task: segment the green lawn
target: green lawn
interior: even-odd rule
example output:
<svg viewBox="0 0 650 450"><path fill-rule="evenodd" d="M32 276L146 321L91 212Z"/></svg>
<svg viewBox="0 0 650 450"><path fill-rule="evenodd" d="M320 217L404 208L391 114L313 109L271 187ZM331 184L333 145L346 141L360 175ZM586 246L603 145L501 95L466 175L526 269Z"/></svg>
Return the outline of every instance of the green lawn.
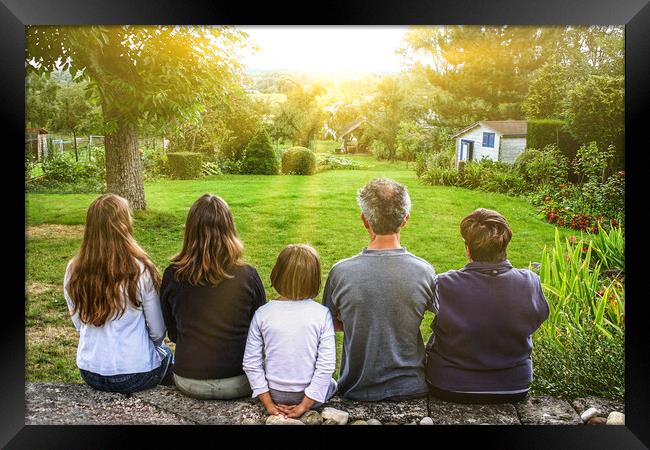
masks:
<svg viewBox="0 0 650 450"><path fill-rule="evenodd" d="M402 163L378 162L366 154L349 157L368 165L366 170L328 171L311 176L250 176L228 175L185 181L164 180L145 184L149 210L135 215L135 236L162 271L181 246L185 218L191 204L202 194L211 193L223 197L231 206L239 232L245 244L247 261L258 269L270 299L274 296L269 277L276 255L286 244L302 242L312 244L321 254L324 280L335 261L357 254L369 239L361 223L355 197L356 191L367 181L380 176L391 178L408 185L413 205L410 221L402 232L402 244L412 252L430 261L439 273L465 264L464 248L459 232L459 221L476 208L483 207L498 210L508 218L514 234L509 250L509 258L516 267L527 267L531 261L539 261L543 247L553 242L554 227L540 220L531 206L524 200L501 195L448 187L425 186L419 183L413 171ZM78 251L86 210L96 195L27 194L27 222L30 235L27 245L27 286L28 298L26 306L27 346L27 380L81 382L75 365L76 333L68 317L61 286L66 263ZM421 326L425 340L429 335L430 314ZM570 230L561 230L564 235L572 234ZM340 332L337 338L339 346L342 338Z"/></svg>

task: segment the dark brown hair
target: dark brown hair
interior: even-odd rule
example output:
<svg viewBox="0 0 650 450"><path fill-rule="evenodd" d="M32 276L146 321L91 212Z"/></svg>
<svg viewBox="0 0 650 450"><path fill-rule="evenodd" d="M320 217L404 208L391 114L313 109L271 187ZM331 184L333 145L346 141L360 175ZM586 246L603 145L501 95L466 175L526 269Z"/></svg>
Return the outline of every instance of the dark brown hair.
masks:
<svg viewBox="0 0 650 450"><path fill-rule="evenodd" d="M291 244L284 248L278 256L271 273L271 279L272 285L280 295L288 299L297 300L314 298L319 294L321 285L321 268L319 255L313 247L305 244Z"/></svg>
<svg viewBox="0 0 650 450"><path fill-rule="evenodd" d="M507 221L502 215L495 211L483 208L479 208L463 219L460 225L461 234L466 244L469 249L472 260L484 262L499 262L507 259L506 250L512 236L512 232Z"/></svg>
<svg viewBox="0 0 650 450"><path fill-rule="evenodd" d="M228 272L234 265L243 265L243 244L239 238L234 223L231 212L227 204L222 198L208 194L203 194L192 206L188 214L185 229L183 246L181 252L171 259L176 268L175 277L177 281L186 281L192 285L197 286L209 285L215 286L225 279L233 278Z"/></svg>
<svg viewBox="0 0 650 450"><path fill-rule="evenodd" d="M104 194L93 201L87 212L84 234L80 250L73 260L67 289L74 306L72 314L79 313L80 321L100 327L107 321L121 317L129 300L136 308L141 305L138 297L139 281L142 271L138 261L144 265L144 269L148 272L156 290L160 288L160 277L157 270L147 254L137 243L132 234L132 219L128 202L123 198L114 194ZM126 301L122 292L126 293Z"/></svg>

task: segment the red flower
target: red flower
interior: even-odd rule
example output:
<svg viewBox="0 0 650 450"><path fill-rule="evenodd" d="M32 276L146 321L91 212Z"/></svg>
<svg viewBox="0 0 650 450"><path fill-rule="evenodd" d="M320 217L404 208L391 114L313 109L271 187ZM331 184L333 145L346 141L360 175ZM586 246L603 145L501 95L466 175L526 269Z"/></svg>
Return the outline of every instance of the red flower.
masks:
<svg viewBox="0 0 650 450"><path fill-rule="evenodd" d="M602 298L604 294L605 293L601 290L596 293L597 297Z"/></svg>
<svg viewBox="0 0 650 450"><path fill-rule="evenodd" d="M571 236L569 239L569 241L572 245L576 243L577 239L577 237L575 236Z"/></svg>
<svg viewBox="0 0 650 450"><path fill-rule="evenodd" d="M583 253L587 253L588 249L588 248L587 246L583 246L582 251Z"/></svg>

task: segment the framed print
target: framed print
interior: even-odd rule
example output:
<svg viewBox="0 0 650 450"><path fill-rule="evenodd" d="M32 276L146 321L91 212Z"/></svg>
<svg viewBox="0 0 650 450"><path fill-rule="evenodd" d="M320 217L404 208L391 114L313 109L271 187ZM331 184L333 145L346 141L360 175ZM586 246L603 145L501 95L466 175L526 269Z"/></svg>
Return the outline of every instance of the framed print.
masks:
<svg viewBox="0 0 650 450"><path fill-rule="evenodd" d="M8 214L23 210L24 216L5 220L6 235L25 233L17 264L8 254L9 283L0 392L6 406L0 439L7 448L128 446L135 434L168 440L215 431L268 438L286 428L265 425L309 425L302 434L354 432L346 425L383 425L375 434L427 433L426 424L455 438L505 443L508 447L644 448L648 445L648 358L641 269L644 110L648 97L649 5L639 0L621 2L411 2L309 6L205 4L194 2L87 3L3 0L0 10L2 103L5 121ZM24 148L24 196L18 190L18 148ZM18 288L25 294L24 306L16 300Z"/></svg>

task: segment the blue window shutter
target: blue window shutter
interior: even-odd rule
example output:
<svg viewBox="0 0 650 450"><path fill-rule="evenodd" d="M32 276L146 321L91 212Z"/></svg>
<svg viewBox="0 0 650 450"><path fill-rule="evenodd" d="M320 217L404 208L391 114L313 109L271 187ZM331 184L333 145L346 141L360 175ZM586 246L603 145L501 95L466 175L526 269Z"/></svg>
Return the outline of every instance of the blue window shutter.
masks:
<svg viewBox="0 0 650 450"><path fill-rule="evenodd" d="M485 132L483 134L483 147L487 147L492 148L494 147L495 137L495 133L491 133Z"/></svg>

